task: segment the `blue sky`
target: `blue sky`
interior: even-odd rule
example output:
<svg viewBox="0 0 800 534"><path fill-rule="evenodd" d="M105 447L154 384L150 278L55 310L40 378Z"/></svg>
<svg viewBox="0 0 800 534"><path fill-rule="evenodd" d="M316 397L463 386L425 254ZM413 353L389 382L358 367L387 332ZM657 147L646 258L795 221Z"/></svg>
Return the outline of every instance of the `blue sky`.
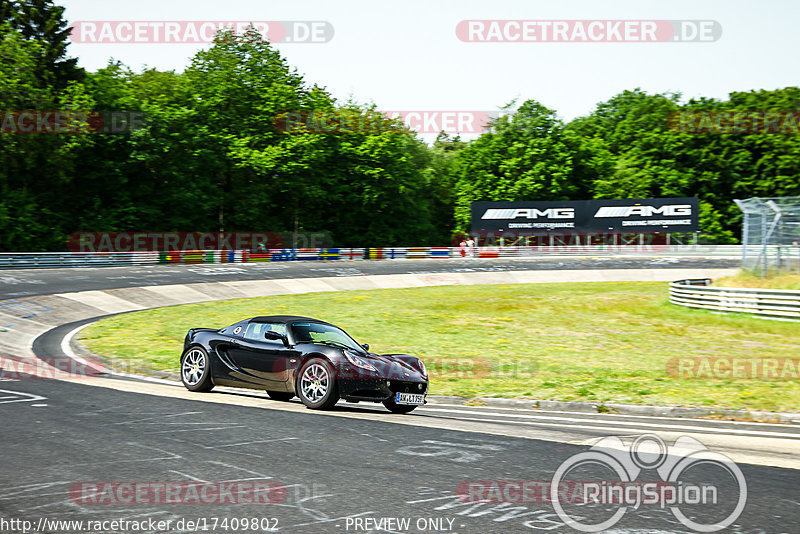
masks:
<svg viewBox="0 0 800 534"><path fill-rule="evenodd" d="M514 99L535 99L555 110L566 120L591 112L596 104L623 90L639 87L649 92L677 91L687 99L698 96L725 98L730 91L779 88L799 84L797 53L800 48L800 33L797 29L800 2L789 0L740 1L736 0L647 1L607 0L542 1L536 0L405 0L401 2L349 0L299 0L280 2L264 0L139 0L132 2L113 0L55 0L65 7L68 21L88 21L314 20L331 22L336 35L328 43L282 43L276 46L309 82L325 86L336 98L372 102L384 110L495 110ZM722 37L715 42L667 43L462 43L454 31L459 21L475 19L582 20L715 20L722 26ZM182 70L196 51L206 45L184 44L71 44L69 50L85 69L95 70L113 57L138 70L144 66Z"/></svg>

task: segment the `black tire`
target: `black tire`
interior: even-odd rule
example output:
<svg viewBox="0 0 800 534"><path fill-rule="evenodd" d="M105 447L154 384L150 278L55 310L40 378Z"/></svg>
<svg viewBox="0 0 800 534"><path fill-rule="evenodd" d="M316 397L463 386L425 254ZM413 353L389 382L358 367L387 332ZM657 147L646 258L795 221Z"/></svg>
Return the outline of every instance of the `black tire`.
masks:
<svg viewBox="0 0 800 534"><path fill-rule="evenodd" d="M294 393L277 391L265 390L270 398L277 401L289 401L295 396Z"/></svg>
<svg viewBox="0 0 800 534"><path fill-rule="evenodd" d="M389 400L383 401L384 406L391 412L397 414L406 414L412 411L417 408L417 405L404 405L396 404L393 400Z"/></svg>
<svg viewBox="0 0 800 534"><path fill-rule="evenodd" d="M328 409L334 406L339 399L338 389L333 368L327 360L319 358L312 358L302 366L298 375L296 390L299 398L309 409Z"/></svg>
<svg viewBox="0 0 800 534"><path fill-rule="evenodd" d="M205 392L212 390L214 385L211 379L210 362L209 356L206 350L200 346L190 346L181 357L180 364L180 371L181 379L185 387L190 391Z"/></svg>

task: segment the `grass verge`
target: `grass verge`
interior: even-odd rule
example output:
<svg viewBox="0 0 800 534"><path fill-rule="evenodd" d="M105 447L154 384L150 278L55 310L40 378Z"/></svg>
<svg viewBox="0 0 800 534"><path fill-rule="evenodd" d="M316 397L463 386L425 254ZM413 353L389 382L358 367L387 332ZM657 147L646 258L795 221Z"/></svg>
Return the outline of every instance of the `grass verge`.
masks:
<svg viewBox="0 0 800 534"><path fill-rule="evenodd" d="M733 276L721 278L713 282L713 286L746 288L775 289L800 290L800 274L786 273L774 273L765 278L750 271L743 271Z"/></svg>
<svg viewBox="0 0 800 534"><path fill-rule="evenodd" d="M681 405L776 411L800 409L800 379L725 379L675 378L666 371L671 359L691 357L782 358L798 357L800 330L796 324L721 314L669 305L666 284L621 282L460 286L319 293L232 300L155 309L104 319L82 331L80 340L93 352L116 360L145 365L152 369L177 372L183 337L189 327L223 327L250 316L286 313L311 316L338 324L362 343L368 342L376 353L404 352L422 357L431 370L431 393L440 395L518 397L554 400Z"/></svg>

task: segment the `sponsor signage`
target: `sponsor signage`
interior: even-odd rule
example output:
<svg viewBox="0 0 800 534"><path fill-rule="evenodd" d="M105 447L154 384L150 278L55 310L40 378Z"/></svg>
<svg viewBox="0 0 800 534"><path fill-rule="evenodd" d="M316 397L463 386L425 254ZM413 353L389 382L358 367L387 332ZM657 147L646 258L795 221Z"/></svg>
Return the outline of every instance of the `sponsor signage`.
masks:
<svg viewBox="0 0 800 534"><path fill-rule="evenodd" d="M499 232L512 232L516 234L537 234L583 232L590 233L609 233L693 232L698 230L699 199L693 197L637 199L603 199L579 201L531 201L471 202L472 233Z"/></svg>

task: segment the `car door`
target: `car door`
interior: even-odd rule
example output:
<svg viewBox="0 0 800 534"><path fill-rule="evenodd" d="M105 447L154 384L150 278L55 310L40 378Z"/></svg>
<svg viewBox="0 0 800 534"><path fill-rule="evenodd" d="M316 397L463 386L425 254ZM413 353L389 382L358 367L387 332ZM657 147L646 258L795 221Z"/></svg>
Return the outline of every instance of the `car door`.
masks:
<svg viewBox="0 0 800 534"><path fill-rule="evenodd" d="M244 375L243 379L255 385L261 386L265 389L284 383L288 380L288 357L290 352L280 340L269 340L264 337L264 333L269 330L276 331L285 335L285 325L280 323L265 323L251 322L247 326L241 338L236 345L229 350L229 355L233 363Z"/></svg>

